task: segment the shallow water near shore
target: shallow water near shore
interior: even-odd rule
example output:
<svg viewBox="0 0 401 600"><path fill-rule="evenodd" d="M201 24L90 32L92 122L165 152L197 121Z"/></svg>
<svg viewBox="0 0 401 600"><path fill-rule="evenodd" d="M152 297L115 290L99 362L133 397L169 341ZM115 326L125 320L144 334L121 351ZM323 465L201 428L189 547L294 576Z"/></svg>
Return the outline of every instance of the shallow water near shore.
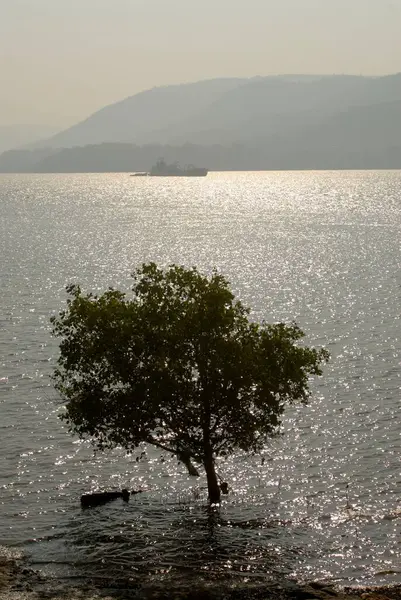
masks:
<svg viewBox="0 0 401 600"><path fill-rule="evenodd" d="M221 580L244 582L317 579L342 584L381 584L401 582L399 535L401 528L400 428L399 423L401 342L400 309L401 171L383 172L212 174L201 180L140 180L121 175L0 176L1 313L0 318L0 544L23 551L32 566L64 583L95 579L181 583ZM60 408L49 378L57 357L57 342L50 337L49 317L65 306L65 284L78 281L85 289L101 291L112 285L129 290L131 270L144 261L194 265L207 272L214 266L227 275L236 294L253 309L252 317L269 321L296 320L305 331L307 343L328 347L333 357L322 378L312 382L313 398L308 407L293 407L286 413L281 436L271 441L263 453L264 459L239 455L219 464L219 472L230 485L230 492L217 513L206 511L205 478L191 479L175 459L148 449L140 463L120 451L94 456L88 444L70 437L57 417ZM102 507L82 512L78 497L87 490L124 488L145 490L126 504L119 500Z"/></svg>

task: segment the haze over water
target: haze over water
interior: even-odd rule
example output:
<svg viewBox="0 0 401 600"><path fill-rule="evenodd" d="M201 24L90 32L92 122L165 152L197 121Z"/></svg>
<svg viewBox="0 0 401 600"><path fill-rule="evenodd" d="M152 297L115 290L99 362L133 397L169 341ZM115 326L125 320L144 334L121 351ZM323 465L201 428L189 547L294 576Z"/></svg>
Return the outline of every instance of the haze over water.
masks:
<svg viewBox="0 0 401 600"><path fill-rule="evenodd" d="M0 543L26 552L33 565L59 577L118 576L188 581L218 576L251 581L282 574L300 579L322 579L355 583L401 582L399 537L401 526L400 428L399 423L401 343L400 301L401 172L214 173L203 179L131 179L126 175L0 176L1 313L0 318ZM297 321L305 331L307 343L328 347L333 357L322 378L312 383L313 397L308 407L294 407L285 414L283 434L265 448L263 466L260 456L249 458L238 455L217 469L232 487L216 522L209 521L203 509L206 497L204 479L191 479L174 459L150 451L140 463L118 451L94 457L88 445L70 437L57 418L58 401L49 378L57 357L57 341L50 337L49 317L65 307L65 285L78 281L84 289L102 291L110 285L129 290L131 270L147 260L195 266L208 273L215 266L228 277L238 298L252 307L254 319ZM126 487L147 490L124 506L121 502L82 513L78 498L85 490Z"/></svg>

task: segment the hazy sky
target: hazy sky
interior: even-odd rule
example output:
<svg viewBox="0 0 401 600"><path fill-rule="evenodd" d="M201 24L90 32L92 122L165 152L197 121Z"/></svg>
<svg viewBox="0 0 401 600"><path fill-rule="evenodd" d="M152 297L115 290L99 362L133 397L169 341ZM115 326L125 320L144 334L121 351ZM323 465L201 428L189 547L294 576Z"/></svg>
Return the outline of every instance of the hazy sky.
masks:
<svg viewBox="0 0 401 600"><path fill-rule="evenodd" d="M332 73L383 74L401 71L401 0L0 0L0 125L15 123L46 123L61 126L72 124L105 105L152 86L224 76L247 76L289 73Z"/></svg>

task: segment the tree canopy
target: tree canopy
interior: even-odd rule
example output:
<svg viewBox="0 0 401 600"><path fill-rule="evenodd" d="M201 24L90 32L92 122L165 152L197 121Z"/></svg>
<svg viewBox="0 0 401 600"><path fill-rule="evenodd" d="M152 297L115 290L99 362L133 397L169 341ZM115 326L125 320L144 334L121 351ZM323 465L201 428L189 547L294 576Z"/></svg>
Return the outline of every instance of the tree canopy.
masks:
<svg viewBox="0 0 401 600"><path fill-rule="evenodd" d="M237 450L258 453L278 428L285 406L296 401L308 402L310 375L321 375L321 364L328 359L327 350L304 347L300 342L304 334L297 325L255 323L249 319L249 310L236 300L225 277L215 271L209 278L194 268L188 269L174 265L164 270L149 262L133 273L134 283L130 296L111 288L102 295L84 294L78 285L68 286L67 308L52 320L54 334L61 338L58 366L54 374L55 384L66 405L63 416L72 432L91 439L98 449L120 446L131 452L144 442L176 455L188 465L194 462L204 466L207 477L210 502L219 502L220 494L215 468L215 458L228 456Z"/></svg>

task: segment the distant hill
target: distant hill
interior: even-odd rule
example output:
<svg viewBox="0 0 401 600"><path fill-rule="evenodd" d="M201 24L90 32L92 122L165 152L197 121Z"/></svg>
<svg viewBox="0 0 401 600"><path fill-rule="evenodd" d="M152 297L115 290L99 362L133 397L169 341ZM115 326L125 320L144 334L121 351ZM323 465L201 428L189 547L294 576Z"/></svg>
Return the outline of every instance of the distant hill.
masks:
<svg viewBox="0 0 401 600"><path fill-rule="evenodd" d="M291 136L298 132L306 130L310 126L315 127L325 120L351 109L399 101L401 100L401 74L382 78L372 78L341 76L326 77L317 79L298 80L276 77L262 78L248 81L224 93L212 103L197 113L161 131L150 133L150 141L175 144L187 142L205 144L241 142L252 143L259 138L274 136Z"/></svg>
<svg viewBox="0 0 401 600"><path fill-rule="evenodd" d="M52 155L56 155L59 151L51 148L43 148L45 149L29 150L8 150L0 155L0 173L5 173L34 172L41 167L39 166L43 160Z"/></svg>
<svg viewBox="0 0 401 600"><path fill-rule="evenodd" d="M261 137L293 133L318 124L321 120L353 108L400 101L401 97L401 74L377 78L350 76L303 76L261 77L250 79L220 79L187 84L155 88L106 107L95 113L82 122L40 143L38 147L66 148L108 142L143 144L182 144L189 143L205 145L250 142Z"/></svg>
<svg viewBox="0 0 401 600"><path fill-rule="evenodd" d="M8 150L25 146L43 138L47 138L56 133L57 129L55 127L43 125L10 125L8 126L0 126L0 153Z"/></svg>
<svg viewBox="0 0 401 600"><path fill-rule="evenodd" d="M0 171L72 172L149 170L159 157L185 164L191 163L214 170L281 169L326 169L347 168L354 169L401 168L401 74L382 77L332 76L301 76L261 77L250 79L223 79L153 89L102 109L81 123L36 145L33 151L8 152L0 156Z"/></svg>
<svg viewBox="0 0 401 600"><path fill-rule="evenodd" d="M42 149L34 151L11 151L0 156L0 172L66 173L93 172L121 172L148 171L161 156L169 163L178 162L182 165L193 164L217 171L232 170L292 170L315 169L401 169L401 142L391 146L380 144L365 145L366 136L362 136L360 145L355 144L352 134L346 128L353 115L346 113L343 117L325 124L327 135L333 133L332 144L323 144L317 131L309 137L302 135L291 141L285 139L277 138L268 143L264 140L255 145L233 144L228 146L218 145L209 146L189 144L179 146L165 145L152 145L138 146L130 144L117 144L109 143L62 149ZM347 144L347 139L351 139L351 143Z"/></svg>
<svg viewBox="0 0 401 600"><path fill-rule="evenodd" d="M246 80L236 79L217 79L190 84L178 85L155 88L138 94L116 103L105 107L78 124L38 144L37 147L66 147L81 146L106 142L131 143L147 143L158 137L152 133L175 125L199 113L228 91L235 88Z"/></svg>

